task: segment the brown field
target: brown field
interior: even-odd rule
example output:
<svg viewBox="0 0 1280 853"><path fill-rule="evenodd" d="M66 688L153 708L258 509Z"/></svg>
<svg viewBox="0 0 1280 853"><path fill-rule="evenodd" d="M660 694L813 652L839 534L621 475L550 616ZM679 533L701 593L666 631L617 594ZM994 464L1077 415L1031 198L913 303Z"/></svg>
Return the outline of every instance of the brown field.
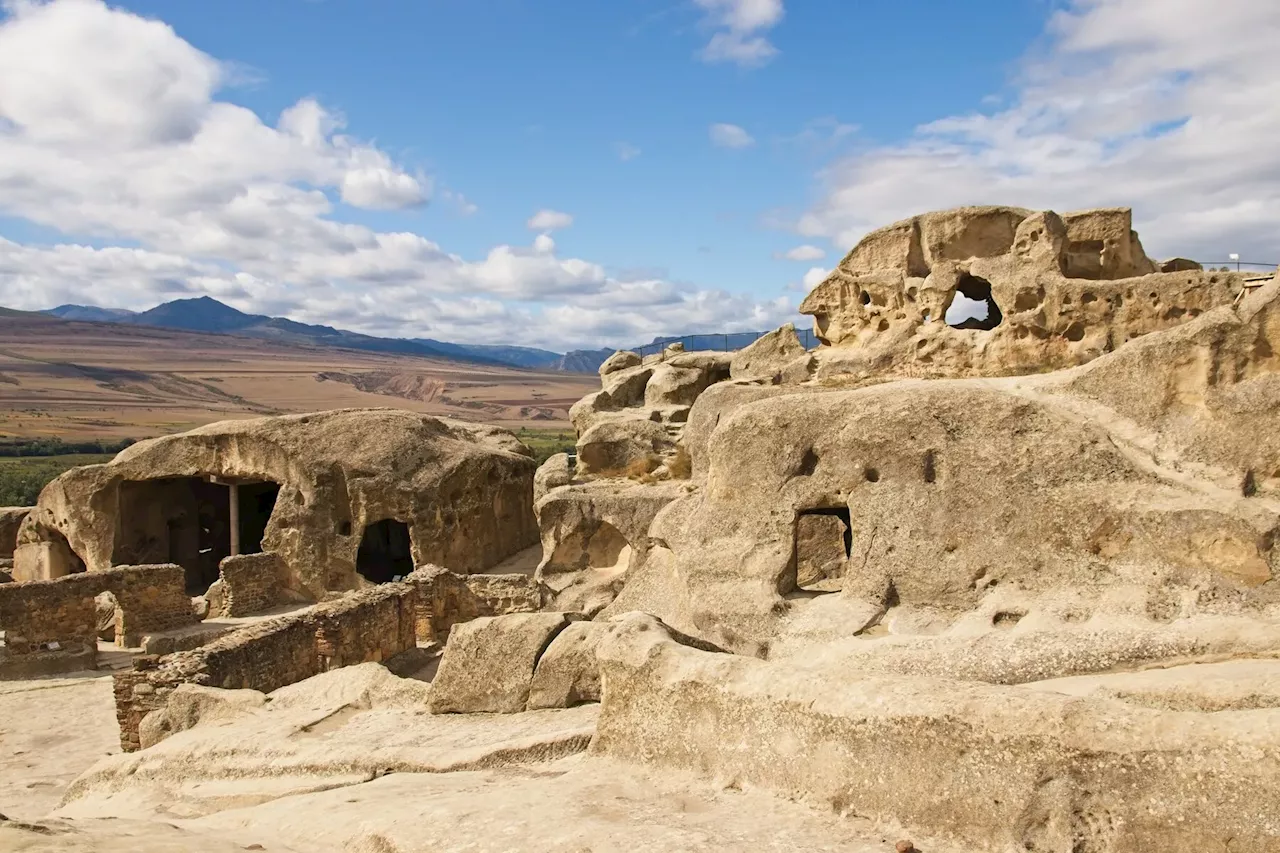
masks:
<svg viewBox="0 0 1280 853"><path fill-rule="evenodd" d="M140 438L179 431L219 420L350 407L392 407L509 427L558 428L568 427L567 407L599 385L594 375L541 372L414 357L275 343L250 338L63 320L0 309L0 437Z"/></svg>

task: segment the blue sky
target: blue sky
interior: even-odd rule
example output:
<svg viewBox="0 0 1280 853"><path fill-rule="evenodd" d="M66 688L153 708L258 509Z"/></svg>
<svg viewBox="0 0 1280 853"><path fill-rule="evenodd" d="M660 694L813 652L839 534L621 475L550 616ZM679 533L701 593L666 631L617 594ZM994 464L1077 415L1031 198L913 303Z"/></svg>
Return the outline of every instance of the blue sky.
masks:
<svg viewBox="0 0 1280 853"><path fill-rule="evenodd" d="M1279 124L1275 60L1214 48L1216 27L1244 42L1273 43L1280 21L1273 9L1185 0L992 0L984 3L761 0L221 0L217 3L12 0L0 22L0 162L0 234L0 303L35 309L70 300L141 309L173 296L208 293L239 307L383 334L566 347L638 343L661 333L764 328L791 319L802 293L867 230L912 213L965 203L1010 203L1058 209L1128 203L1152 254L1268 254L1280 215L1275 172L1259 149ZM571 215L558 227L530 227L538 210Z"/></svg>

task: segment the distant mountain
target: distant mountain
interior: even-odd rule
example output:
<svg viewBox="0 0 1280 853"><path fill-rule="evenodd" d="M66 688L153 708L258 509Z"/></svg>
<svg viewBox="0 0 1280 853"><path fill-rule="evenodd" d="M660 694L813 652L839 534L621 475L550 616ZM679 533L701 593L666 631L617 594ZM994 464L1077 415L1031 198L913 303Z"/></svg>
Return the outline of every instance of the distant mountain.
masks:
<svg viewBox="0 0 1280 853"><path fill-rule="evenodd" d="M496 360L513 366L540 369L555 369L554 365L563 357L560 353L534 348L517 346L460 344L418 338L412 340L439 350L460 355L474 355Z"/></svg>
<svg viewBox="0 0 1280 853"><path fill-rule="evenodd" d="M562 356L552 365L552 369L565 372L584 373L595 373L606 359L612 355L616 350L609 348L594 350L577 350L571 351Z"/></svg>
<svg viewBox="0 0 1280 853"><path fill-rule="evenodd" d="M458 344L429 339L407 339L374 337L323 325L304 324L289 319L244 313L213 298L205 296L168 302L143 312L69 304L39 312L68 320L127 324L198 332L242 335L284 343L336 347L366 351L427 357L481 364L578 373L594 373L616 349L576 350L563 354L536 348L500 345ZM648 344L630 349L647 356L678 340L688 351L735 349L748 345L760 336L760 332L658 337Z"/></svg>
<svg viewBox="0 0 1280 853"><path fill-rule="evenodd" d="M44 312L68 319L79 319L210 333L234 334L286 343L338 347L365 351L412 355L483 364L509 366L504 362L477 354L447 352L415 341L375 337L319 325L305 324L286 319L244 313L205 295L198 298L175 300L140 313L126 312L80 306L64 306ZM80 312L102 312L87 316L68 316Z"/></svg>
<svg viewBox="0 0 1280 853"><path fill-rule="evenodd" d="M123 318L131 316L136 313L125 309L115 309L69 304L65 304L42 312L63 319L75 321L98 322L117 322Z"/></svg>

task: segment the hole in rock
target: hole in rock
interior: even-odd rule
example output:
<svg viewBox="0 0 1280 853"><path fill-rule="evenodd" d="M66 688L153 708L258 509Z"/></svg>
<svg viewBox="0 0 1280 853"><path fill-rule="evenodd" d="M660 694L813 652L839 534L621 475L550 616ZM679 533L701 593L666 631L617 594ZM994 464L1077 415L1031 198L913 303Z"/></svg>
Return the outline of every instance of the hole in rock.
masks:
<svg viewBox="0 0 1280 853"><path fill-rule="evenodd" d="M937 474L936 469L936 451L930 450L925 453L923 464L923 478L926 483L935 483Z"/></svg>
<svg viewBox="0 0 1280 853"><path fill-rule="evenodd" d="M861 293L859 298L862 305L869 305L871 302L871 296L869 292L864 290Z"/></svg>
<svg viewBox="0 0 1280 853"><path fill-rule="evenodd" d="M993 626L999 629L1005 630L1012 629L1027 614L1017 611L1000 611L995 614L992 619Z"/></svg>
<svg viewBox="0 0 1280 853"><path fill-rule="evenodd" d="M991 284L986 280L966 273L962 275L954 293L945 311L944 318L949 326L960 329L993 330L1003 321L1003 314L993 298Z"/></svg>
<svg viewBox="0 0 1280 853"><path fill-rule="evenodd" d="M864 469L864 476L867 481L874 483L879 481L880 475L879 470L871 466Z"/></svg>
<svg viewBox="0 0 1280 853"><path fill-rule="evenodd" d="M803 455L796 473L799 476L812 476L820 459L812 447L808 447Z"/></svg>
<svg viewBox="0 0 1280 853"><path fill-rule="evenodd" d="M1083 339L1085 331L1084 324L1078 321L1073 323L1065 330L1064 335L1067 339L1073 342L1077 342Z"/></svg>
<svg viewBox="0 0 1280 853"><path fill-rule="evenodd" d="M792 564L795 569L794 586L800 589L813 589L819 591L834 591L838 589L851 553L853 540L850 510L846 507L805 509L798 513L795 520Z"/></svg>
<svg viewBox="0 0 1280 853"><path fill-rule="evenodd" d="M219 561L232 554L256 553L262 551L262 541L279 493L279 484L268 481L220 483L197 477L182 477L123 482L120 487L115 542L112 558L113 565L138 565L170 562L184 567L187 589L194 594L204 591L218 576Z"/></svg>
<svg viewBox="0 0 1280 853"><path fill-rule="evenodd" d="M338 527L338 533L342 536L350 536L352 531L352 526L351 521L347 520L341 522Z"/></svg>
<svg viewBox="0 0 1280 853"><path fill-rule="evenodd" d="M356 568L358 573L370 582L378 584L392 582L395 578L409 575L414 569L412 556L410 531L406 523L392 519L385 519L368 525L365 530L357 552Z"/></svg>

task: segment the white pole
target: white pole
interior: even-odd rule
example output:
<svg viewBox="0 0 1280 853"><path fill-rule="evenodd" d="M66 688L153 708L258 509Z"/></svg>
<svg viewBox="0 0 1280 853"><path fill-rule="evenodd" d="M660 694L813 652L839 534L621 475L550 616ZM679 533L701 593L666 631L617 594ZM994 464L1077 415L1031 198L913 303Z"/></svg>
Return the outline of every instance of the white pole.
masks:
<svg viewBox="0 0 1280 853"><path fill-rule="evenodd" d="M238 484L232 483L228 485L229 497L230 521L230 556L237 556L240 552L239 507Z"/></svg>

